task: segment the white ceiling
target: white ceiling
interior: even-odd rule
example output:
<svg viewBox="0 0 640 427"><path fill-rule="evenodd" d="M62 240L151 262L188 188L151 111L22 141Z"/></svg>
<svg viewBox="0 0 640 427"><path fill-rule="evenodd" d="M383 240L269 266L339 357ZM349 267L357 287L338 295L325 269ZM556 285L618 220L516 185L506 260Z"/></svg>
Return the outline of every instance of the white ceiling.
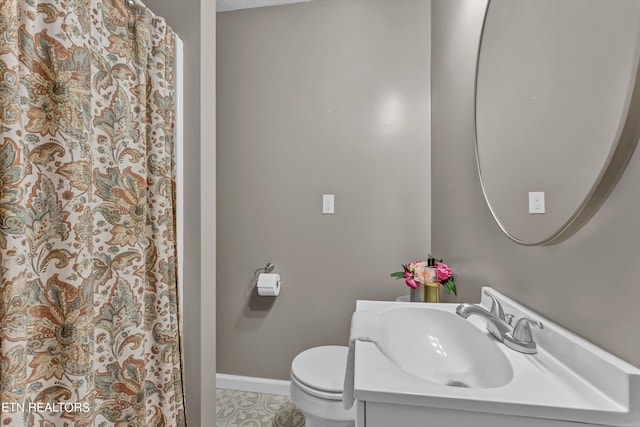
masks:
<svg viewBox="0 0 640 427"><path fill-rule="evenodd" d="M279 5L311 1L312 0L216 0L216 8L217 12L221 12L234 10L251 8L269 6Z"/></svg>

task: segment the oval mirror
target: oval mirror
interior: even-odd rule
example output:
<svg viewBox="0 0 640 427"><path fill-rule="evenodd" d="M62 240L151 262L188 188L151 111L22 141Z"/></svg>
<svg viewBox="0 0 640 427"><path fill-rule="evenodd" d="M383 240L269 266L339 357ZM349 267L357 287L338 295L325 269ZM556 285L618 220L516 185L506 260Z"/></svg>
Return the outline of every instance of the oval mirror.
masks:
<svg viewBox="0 0 640 427"><path fill-rule="evenodd" d="M485 198L496 221L508 237L524 246L558 243L576 232L595 212L605 199L624 170L640 135L640 79L638 72L640 21L640 0L489 0L480 43L476 80L476 149L478 168Z"/></svg>

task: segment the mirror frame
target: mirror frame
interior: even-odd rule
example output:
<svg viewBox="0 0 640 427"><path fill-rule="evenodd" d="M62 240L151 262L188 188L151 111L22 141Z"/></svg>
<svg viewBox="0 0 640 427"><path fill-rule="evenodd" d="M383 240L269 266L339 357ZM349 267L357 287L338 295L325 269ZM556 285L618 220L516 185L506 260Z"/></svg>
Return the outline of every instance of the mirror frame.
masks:
<svg viewBox="0 0 640 427"><path fill-rule="evenodd" d="M540 246L557 244L569 238L590 220L606 200L620 178L631 158L640 137L640 22L636 37L634 65L636 71L635 76L631 83L623 111L624 120L618 129L617 140L608 155L603 167L585 198L568 220L555 232L548 236L536 241L525 241L517 238L508 232L498 217L488 197L483 180L478 147L477 104L477 93L480 58L487 19L492 0L487 0L478 44L475 70L474 93L474 141L477 170L484 198L494 219L503 233L512 241L523 246Z"/></svg>

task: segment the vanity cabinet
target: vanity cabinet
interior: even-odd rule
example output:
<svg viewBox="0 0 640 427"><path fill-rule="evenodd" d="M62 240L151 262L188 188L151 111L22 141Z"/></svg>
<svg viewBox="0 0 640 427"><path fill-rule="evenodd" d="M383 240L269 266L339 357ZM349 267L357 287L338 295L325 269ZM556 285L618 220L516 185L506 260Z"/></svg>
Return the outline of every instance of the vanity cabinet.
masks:
<svg viewBox="0 0 640 427"><path fill-rule="evenodd" d="M605 427L600 424L577 423L564 421L496 414L490 414L439 408L432 408L398 404L391 404L379 402L357 402L358 413L355 427L387 427L391 426L400 427L410 426L441 427L462 426L466 425L476 427L578 427Z"/></svg>

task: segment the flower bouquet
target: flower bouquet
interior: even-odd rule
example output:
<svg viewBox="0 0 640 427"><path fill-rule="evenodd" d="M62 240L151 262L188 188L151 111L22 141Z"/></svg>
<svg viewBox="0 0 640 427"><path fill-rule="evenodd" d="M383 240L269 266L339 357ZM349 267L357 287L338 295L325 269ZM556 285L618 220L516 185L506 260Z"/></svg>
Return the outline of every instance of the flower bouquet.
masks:
<svg viewBox="0 0 640 427"><path fill-rule="evenodd" d="M435 258L429 254L428 261L414 262L402 265L403 271L393 273L389 276L399 279L404 279L407 286L413 289L430 281L430 276L429 259L437 272L437 283L441 285L449 294L454 293L457 297L457 291L452 272L448 265L444 264L442 259Z"/></svg>

